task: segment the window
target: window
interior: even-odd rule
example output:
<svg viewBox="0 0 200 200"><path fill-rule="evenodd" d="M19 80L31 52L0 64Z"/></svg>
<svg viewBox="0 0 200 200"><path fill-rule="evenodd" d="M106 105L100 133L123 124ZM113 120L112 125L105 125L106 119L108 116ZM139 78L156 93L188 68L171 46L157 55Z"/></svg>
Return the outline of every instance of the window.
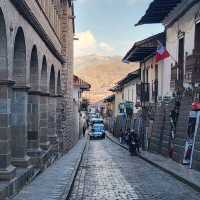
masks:
<svg viewBox="0 0 200 200"><path fill-rule="evenodd" d="M200 52L200 23L197 23L195 27L195 50L198 52Z"/></svg>
<svg viewBox="0 0 200 200"><path fill-rule="evenodd" d="M184 77L184 37L183 37L179 39L179 43L178 54L178 62L179 66L178 75L178 79L182 81Z"/></svg>

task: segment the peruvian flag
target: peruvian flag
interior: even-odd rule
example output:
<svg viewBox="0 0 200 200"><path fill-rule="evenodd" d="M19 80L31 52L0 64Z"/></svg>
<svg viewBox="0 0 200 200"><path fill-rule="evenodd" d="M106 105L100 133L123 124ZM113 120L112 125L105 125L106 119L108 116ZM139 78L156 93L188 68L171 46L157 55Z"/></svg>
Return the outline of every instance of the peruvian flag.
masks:
<svg viewBox="0 0 200 200"><path fill-rule="evenodd" d="M156 53L156 62L158 62L167 58L170 56L169 52L167 50L159 40L158 42L158 47Z"/></svg>

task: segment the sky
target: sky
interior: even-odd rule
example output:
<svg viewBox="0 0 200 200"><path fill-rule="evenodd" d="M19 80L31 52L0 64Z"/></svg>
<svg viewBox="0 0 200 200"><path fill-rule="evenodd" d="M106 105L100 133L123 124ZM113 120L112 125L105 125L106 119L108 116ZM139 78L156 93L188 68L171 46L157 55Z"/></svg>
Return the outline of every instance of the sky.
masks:
<svg viewBox="0 0 200 200"><path fill-rule="evenodd" d="M163 27L161 24L151 25L144 25L136 27L134 26L145 13L145 12L152 0L76 0L75 3L76 27L76 37L80 39L75 42L75 57L84 56L92 54L105 55L109 56L118 55L123 56L134 43L145 38L153 35L162 31L163 31Z"/></svg>

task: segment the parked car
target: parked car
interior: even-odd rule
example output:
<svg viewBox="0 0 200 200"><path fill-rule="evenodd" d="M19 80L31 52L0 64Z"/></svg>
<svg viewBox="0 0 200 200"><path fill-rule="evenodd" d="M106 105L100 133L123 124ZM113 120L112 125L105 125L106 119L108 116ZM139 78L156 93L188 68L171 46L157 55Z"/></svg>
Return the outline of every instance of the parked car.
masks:
<svg viewBox="0 0 200 200"><path fill-rule="evenodd" d="M90 140L91 139L96 139L98 138L105 139L105 130L104 126L103 119L99 118L93 118L91 122L91 127L89 133Z"/></svg>

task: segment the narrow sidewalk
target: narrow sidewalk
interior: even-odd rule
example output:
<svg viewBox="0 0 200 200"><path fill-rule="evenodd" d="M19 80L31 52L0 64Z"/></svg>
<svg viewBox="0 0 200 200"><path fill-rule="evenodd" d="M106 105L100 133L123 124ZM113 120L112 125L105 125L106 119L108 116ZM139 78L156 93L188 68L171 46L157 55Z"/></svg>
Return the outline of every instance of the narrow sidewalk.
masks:
<svg viewBox="0 0 200 200"><path fill-rule="evenodd" d="M139 154L139 157L151 164L170 174L184 183L189 185L193 188L198 191L200 191L200 172L196 171L197 170L190 169L168 158L162 156L162 155L150 153L151 152L149 152L144 151ZM120 143L118 139L116 138L111 134L107 132L106 134L109 139L115 143L128 150L128 146Z"/></svg>
<svg viewBox="0 0 200 200"><path fill-rule="evenodd" d="M13 198L13 200L65 200L69 193L71 189L73 182L84 152L84 150L87 144L87 140L84 138L79 141L69 152L47 169L40 175L31 183L24 188L18 195Z"/></svg>

